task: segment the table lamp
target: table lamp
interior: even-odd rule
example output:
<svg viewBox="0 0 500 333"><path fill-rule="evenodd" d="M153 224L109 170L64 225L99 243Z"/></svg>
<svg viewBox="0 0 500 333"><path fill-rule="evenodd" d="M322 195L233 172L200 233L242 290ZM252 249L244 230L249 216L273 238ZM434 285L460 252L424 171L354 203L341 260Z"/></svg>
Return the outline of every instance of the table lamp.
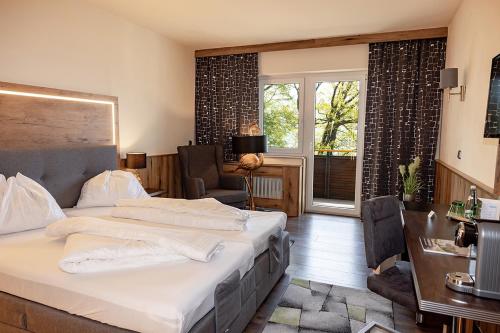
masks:
<svg viewBox="0 0 500 333"><path fill-rule="evenodd" d="M235 154L241 154L239 161L239 164L236 170L241 169L248 171L245 177L246 184L250 197L250 210L256 210L256 208L253 193L253 172L262 166L264 161L264 157L263 153L267 152L267 137L264 135L250 135L248 136L232 136L232 152Z"/></svg>
<svg viewBox="0 0 500 333"><path fill-rule="evenodd" d="M141 185L143 185L143 184L142 180L138 171L138 169L144 169L148 166L147 165L146 153L138 152L132 152L126 154L126 168L130 170L131 174L132 172L138 180Z"/></svg>

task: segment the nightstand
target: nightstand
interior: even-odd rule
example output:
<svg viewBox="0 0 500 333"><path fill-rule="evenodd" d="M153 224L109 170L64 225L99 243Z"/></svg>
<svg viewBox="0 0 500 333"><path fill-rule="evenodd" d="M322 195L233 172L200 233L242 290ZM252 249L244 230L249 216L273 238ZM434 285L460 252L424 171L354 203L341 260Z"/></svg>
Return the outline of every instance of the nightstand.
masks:
<svg viewBox="0 0 500 333"><path fill-rule="evenodd" d="M166 193L166 191L161 189L147 188L145 188L145 191L152 197L163 197Z"/></svg>

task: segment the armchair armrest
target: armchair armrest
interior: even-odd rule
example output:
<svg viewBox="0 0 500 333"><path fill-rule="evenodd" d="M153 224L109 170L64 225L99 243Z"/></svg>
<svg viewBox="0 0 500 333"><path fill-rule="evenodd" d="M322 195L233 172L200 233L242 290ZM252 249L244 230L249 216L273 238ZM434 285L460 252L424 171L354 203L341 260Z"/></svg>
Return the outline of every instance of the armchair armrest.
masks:
<svg viewBox="0 0 500 333"><path fill-rule="evenodd" d="M221 188L229 190L245 190L245 182L244 177L234 174L222 174L220 177L220 184Z"/></svg>
<svg viewBox="0 0 500 333"><path fill-rule="evenodd" d="M185 189L186 193L185 194L187 199L199 199L206 194L204 182L202 178L198 178L188 177L186 180Z"/></svg>

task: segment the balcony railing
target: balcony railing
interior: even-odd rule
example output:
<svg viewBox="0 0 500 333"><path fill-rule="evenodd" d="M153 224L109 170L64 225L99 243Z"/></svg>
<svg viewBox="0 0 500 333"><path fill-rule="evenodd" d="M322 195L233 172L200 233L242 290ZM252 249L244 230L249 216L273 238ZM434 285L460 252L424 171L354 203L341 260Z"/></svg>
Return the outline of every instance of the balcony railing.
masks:
<svg viewBox="0 0 500 333"><path fill-rule="evenodd" d="M321 149L316 151L314 159L314 175L313 194L314 198L318 198L344 200L349 200L354 201L355 197L356 163L356 156L340 155L333 154L355 154L356 150L342 149Z"/></svg>

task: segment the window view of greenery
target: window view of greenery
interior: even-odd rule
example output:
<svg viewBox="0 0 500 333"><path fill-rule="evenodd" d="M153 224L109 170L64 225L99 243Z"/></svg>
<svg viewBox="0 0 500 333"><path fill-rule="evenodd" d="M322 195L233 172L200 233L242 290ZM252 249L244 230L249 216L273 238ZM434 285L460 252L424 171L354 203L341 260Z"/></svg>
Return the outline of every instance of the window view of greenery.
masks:
<svg viewBox="0 0 500 333"><path fill-rule="evenodd" d="M342 81L340 82L319 82L316 84L315 127L315 155L356 156L357 127L358 117L359 95L359 81Z"/></svg>
<svg viewBox="0 0 500 333"><path fill-rule="evenodd" d="M264 85L264 92L263 96L264 102L263 112L264 122L264 132L267 136L268 140L268 146L276 148L286 148L291 149L298 148L299 114L299 89L300 85L297 83L285 83L281 84L268 84Z"/></svg>

